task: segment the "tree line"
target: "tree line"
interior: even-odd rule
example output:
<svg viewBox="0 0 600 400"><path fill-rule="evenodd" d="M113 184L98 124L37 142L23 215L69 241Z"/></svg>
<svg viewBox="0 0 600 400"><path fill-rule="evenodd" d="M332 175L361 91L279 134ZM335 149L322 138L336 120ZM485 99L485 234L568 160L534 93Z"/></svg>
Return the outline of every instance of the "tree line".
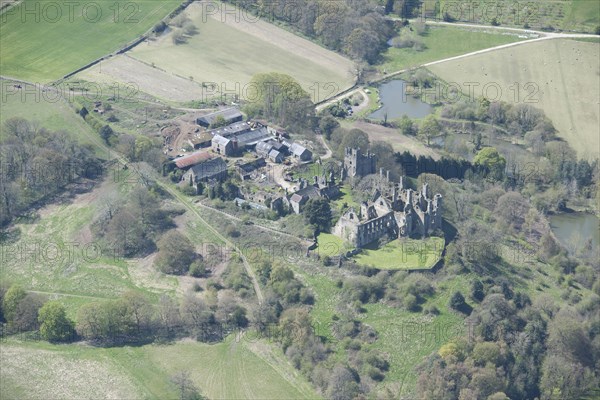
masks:
<svg viewBox="0 0 600 400"><path fill-rule="evenodd" d="M95 156L92 147L81 145L75 141L64 131L50 131L22 118L12 118L3 123L0 145L0 227L9 224L13 219L66 190L69 184L96 179L103 174L103 165Z"/></svg>
<svg viewBox="0 0 600 400"><path fill-rule="evenodd" d="M328 48L345 54L356 60L364 61L371 63L378 61L380 52L387 47L387 40L392 36L393 31L384 17L384 11L378 1L371 0L359 2L348 0L333 2L322 0L288 0L271 3L254 0L230 0L229 2L245 9L267 20L274 21L280 21L297 30L304 35L317 40Z"/></svg>

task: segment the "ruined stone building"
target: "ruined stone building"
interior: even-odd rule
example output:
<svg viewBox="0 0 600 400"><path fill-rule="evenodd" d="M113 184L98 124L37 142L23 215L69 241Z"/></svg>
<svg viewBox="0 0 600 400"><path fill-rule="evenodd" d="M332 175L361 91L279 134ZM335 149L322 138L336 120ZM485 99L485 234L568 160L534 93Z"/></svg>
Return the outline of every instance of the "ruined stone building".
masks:
<svg viewBox="0 0 600 400"><path fill-rule="evenodd" d="M333 172L330 172L329 177L321 176L322 177L314 176L314 182L310 185L306 179L300 179L299 190L288 197L286 197L288 204L296 214L300 214L304 205L311 199L324 198L329 200L339 196L340 192L339 186L336 182Z"/></svg>
<svg viewBox="0 0 600 400"><path fill-rule="evenodd" d="M386 235L393 239L401 237L424 237L428 236L437 229L441 229L442 223L442 196L436 193L431 199L427 184L424 184L420 192L404 187L402 177L399 183L393 183L386 179L387 187L376 191L371 201L362 203L359 210L350 209L342 215L333 229L333 233L357 247L362 247Z"/></svg>
<svg viewBox="0 0 600 400"><path fill-rule="evenodd" d="M367 175L376 173L376 160L375 155L368 152L366 154L362 154L359 149L349 148L345 148L344 161L342 171L342 179L349 177L357 177L355 176L363 177Z"/></svg>

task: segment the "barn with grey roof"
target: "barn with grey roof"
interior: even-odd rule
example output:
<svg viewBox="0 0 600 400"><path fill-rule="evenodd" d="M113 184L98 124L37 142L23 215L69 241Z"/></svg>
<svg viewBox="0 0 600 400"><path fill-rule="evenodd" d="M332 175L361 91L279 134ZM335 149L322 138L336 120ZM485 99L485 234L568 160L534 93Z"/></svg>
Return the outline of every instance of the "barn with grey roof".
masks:
<svg viewBox="0 0 600 400"><path fill-rule="evenodd" d="M196 119L197 124L206 128L212 125L216 122L219 117L222 117L227 124L231 124L235 122L239 122L243 120L243 116L241 112L235 107L229 108L210 113Z"/></svg>

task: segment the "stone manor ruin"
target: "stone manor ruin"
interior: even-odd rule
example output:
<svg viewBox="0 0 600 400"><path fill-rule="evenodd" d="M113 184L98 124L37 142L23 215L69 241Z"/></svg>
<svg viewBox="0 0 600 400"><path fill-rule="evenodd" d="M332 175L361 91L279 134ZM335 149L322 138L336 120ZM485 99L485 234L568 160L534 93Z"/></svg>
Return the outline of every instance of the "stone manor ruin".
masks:
<svg viewBox="0 0 600 400"><path fill-rule="evenodd" d="M333 229L333 233L358 248L362 247L386 235L393 239L404 237L426 237L442 226L442 194L435 194L431 199L426 182L420 192L404 187L402 177L399 183L390 182L388 173L384 179L382 170L380 174L385 183L384 188L376 191L371 201L362 203L359 210L351 208L341 216L338 222Z"/></svg>

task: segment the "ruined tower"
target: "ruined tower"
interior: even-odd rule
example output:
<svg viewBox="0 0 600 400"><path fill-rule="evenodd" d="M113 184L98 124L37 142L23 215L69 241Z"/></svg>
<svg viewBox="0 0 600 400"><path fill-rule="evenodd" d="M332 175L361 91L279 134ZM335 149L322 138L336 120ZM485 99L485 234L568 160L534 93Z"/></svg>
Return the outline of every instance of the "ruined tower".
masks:
<svg viewBox="0 0 600 400"><path fill-rule="evenodd" d="M346 171L346 176L351 177L357 176L362 177L376 172L376 162L375 155L368 152L366 154L362 154L359 149L349 148L345 148L344 163L344 168Z"/></svg>

